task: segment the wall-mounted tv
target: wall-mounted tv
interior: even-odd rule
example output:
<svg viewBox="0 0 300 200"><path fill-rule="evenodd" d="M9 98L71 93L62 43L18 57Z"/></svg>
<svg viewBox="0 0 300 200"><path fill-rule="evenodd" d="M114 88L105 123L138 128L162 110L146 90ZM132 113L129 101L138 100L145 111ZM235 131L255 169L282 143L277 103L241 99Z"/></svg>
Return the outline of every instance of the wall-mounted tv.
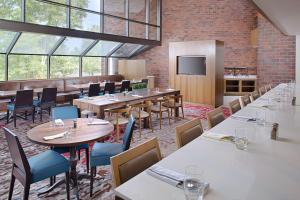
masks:
<svg viewBox="0 0 300 200"><path fill-rule="evenodd" d="M192 75L206 75L206 57L204 56L177 56L177 74Z"/></svg>

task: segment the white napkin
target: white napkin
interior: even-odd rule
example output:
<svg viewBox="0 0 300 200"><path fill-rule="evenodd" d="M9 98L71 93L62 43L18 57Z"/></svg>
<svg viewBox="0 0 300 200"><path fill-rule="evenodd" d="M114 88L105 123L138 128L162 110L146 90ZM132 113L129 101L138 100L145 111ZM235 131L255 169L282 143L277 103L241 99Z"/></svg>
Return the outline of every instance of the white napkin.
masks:
<svg viewBox="0 0 300 200"><path fill-rule="evenodd" d="M109 99L109 101L116 101L116 102L121 100L115 99Z"/></svg>
<svg viewBox="0 0 300 200"><path fill-rule="evenodd" d="M202 134L204 138L205 137L211 139L222 141L233 141L234 139L234 137L229 135L218 133L208 132L206 132Z"/></svg>
<svg viewBox="0 0 300 200"><path fill-rule="evenodd" d="M67 131L57 134L49 136L46 136L42 138L47 141L47 140L51 140L64 137L67 133Z"/></svg>
<svg viewBox="0 0 300 200"><path fill-rule="evenodd" d="M239 115L234 114L234 115L231 116L231 118L235 119L239 119L243 121L247 121L245 122L250 121L256 121L256 119L252 117Z"/></svg>
<svg viewBox="0 0 300 200"><path fill-rule="evenodd" d="M132 97L142 97L144 96L138 95L132 95Z"/></svg>
<svg viewBox="0 0 300 200"><path fill-rule="evenodd" d="M60 119L56 119L55 121L55 125L58 126L64 126L64 122Z"/></svg>
<svg viewBox="0 0 300 200"><path fill-rule="evenodd" d="M89 122L88 125L105 125L109 124L109 121L92 121L94 122Z"/></svg>

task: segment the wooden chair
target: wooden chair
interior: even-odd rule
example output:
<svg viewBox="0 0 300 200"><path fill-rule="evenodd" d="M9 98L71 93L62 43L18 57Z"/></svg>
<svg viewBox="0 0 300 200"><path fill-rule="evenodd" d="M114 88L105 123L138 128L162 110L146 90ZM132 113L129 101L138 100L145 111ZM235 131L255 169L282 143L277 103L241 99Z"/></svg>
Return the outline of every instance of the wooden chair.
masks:
<svg viewBox="0 0 300 200"><path fill-rule="evenodd" d="M164 107L168 107L171 111L171 116L173 116L173 109L174 111L174 119L176 119L175 112L175 110L181 108L182 116L183 120L184 118L183 101L183 95L170 95L172 96L167 96L168 101L162 104Z"/></svg>
<svg viewBox="0 0 300 200"><path fill-rule="evenodd" d="M57 88L43 88L42 96L41 99L37 99L33 101L33 104L35 107L40 109L40 121L42 121L42 111L44 110L48 110L50 116L51 112L51 108L56 106Z"/></svg>
<svg viewBox="0 0 300 200"><path fill-rule="evenodd" d="M150 140L124 152L113 157L111 157L111 162L113 181L114 186L117 187L145 170L160 161L162 158L157 138L154 138Z"/></svg>
<svg viewBox="0 0 300 200"><path fill-rule="evenodd" d="M202 135L203 131L202 125L201 124L201 120L198 118L197 118L178 126L175 128L176 132L176 143L178 148L180 148L182 147L196 138Z"/></svg>
<svg viewBox="0 0 300 200"><path fill-rule="evenodd" d="M268 84L263 87L265 87L265 91L270 91L272 89L272 85L270 84Z"/></svg>
<svg viewBox="0 0 300 200"><path fill-rule="evenodd" d="M163 98L159 98L153 101L158 104L155 104L157 105L152 106L151 111L153 113L157 113L155 114L159 115L160 125L160 130L162 127L162 115L165 111L168 115L169 124L170 126L170 112L168 107L163 106L164 103L168 103L170 101L167 99Z"/></svg>
<svg viewBox="0 0 300 200"><path fill-rule="evenodd" d="M127 106L123 108L118 108L110 109L106 110L107 113L108 111L111 119L108 120L115 126L115 127L117 138L116 136L116 141L119 141L120 137L120 126L128 123L128 118L131 114L131 106Z"/></svg>
<svg viewBox="0 0 300 200"><path fill-rule="evenodd" d="M260 96L264 95L266 92L266 91L265 87L261 87L260 86L259 91Z"/></svg>
<svg viewBox="0 0 300 200"><path fill-rule="evenodd" d="M251 104L250 96L251 95L247 94L241 97L240 98L241 106L243 107L247 106L250 102Z"/></svg>
<svg viewBox="0 0 300 200"><path fill-rule="evenodd" d="M255 91L250 94L250 98L251 102L252 102L259 98L259 96L260 96L258 91Z"/></svg>
<svg viewBox="0 0 300 200"><path fill-rule="evenodd" d="M152 120L151 109L152 105L153 105L151 101L146 101L144 104L144 102L131 105L132 106L132 110L131 114L138 120L139 124L139 137L141 138L142 120L148 120L148 123L153 132Z"/></svg>
<svg viewBox="0 0 300 200"><path fill-rule="evenodd" d="M229 109L231 114L233 114L240 110L241 108L241 107L239 99L237 99L235 100L230 102L229 105Z"/></svg>
<svg viewBox="0 0 300 200"><path fill-rule="evenodd" d="M209 128L212 128L226 119L225 118L222 108L223 107L219 107L214 110L209 112L208 114L207 112L207 117Z"/></svg>
<svg viewBox="0 0 300 200"><path fill-rule="evenodd" d="M52 150L49 150L39 154L31 157L28 160L17 136L8 129L7 128L3 128L13 163L12 168L12 172L9 192L8 199L11 200L13 194L15 179L18 179L24 188L23 199L28 200L29 198L30 185L56 175L63 173L65 173L66 181L67 199L70 199L69 190L69 167L70 169L69 161L62 156L58 153Z"/></svg>

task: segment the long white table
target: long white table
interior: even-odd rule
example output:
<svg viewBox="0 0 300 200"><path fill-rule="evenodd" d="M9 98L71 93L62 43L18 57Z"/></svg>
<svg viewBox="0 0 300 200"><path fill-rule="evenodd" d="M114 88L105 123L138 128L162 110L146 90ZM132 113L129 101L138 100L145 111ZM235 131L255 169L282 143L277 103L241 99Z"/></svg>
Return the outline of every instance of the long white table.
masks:
<svg viewBox="0 0 300 200"><path fill-rule="evenodd" d="M201 136L182 148L173 153L158 163L158 165L183 173L185 168L190 165L198 165L204 173L204 180L210 183L210 190L204 199L209 200L300 200L300 107L281 102L277 104L276 110L267 109L267 120L279 123L279 139L275 141L270 139L271 126L260 126L255 123L238 120L230 117L209 131L216 133L221 133L234 136L236 127L246 127L249 141L248 149L244 151L237 149L233 143L214 140ZM145 171L115 189L117 195L125 199L140 200L169 200L167 199L181 200L185 199L183 190L172 186L149 175ZM284 85L280 85L275 88L251 104L239 111L237 114L245 116L255 116L256 110L262 109L255 106L261 104L267 97L277 93Z"/></svg>

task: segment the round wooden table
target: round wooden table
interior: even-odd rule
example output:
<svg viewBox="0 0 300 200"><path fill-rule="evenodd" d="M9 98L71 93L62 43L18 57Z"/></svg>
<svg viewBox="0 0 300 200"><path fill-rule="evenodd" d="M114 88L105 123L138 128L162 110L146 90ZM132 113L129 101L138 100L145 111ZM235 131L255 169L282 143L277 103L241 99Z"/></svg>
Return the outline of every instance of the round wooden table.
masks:
<svg viewBox="0 0 300 200"><path fill-rule="evenodd" d="M78 185L77 181L78 177L76 170L77 161L76 154L76 147L80 144L84 144L93 142L98 141L111 134L114 130L114 126L110 123L102 125L88 125L89 119L87 118L77 118L77 128L73 130L73 120L63 120L65 126L51 126L51 122L46 123L35 127L28 131L27 135L30 141L41 145L53 147L70 147L70 165L71 163L70 177L73 182L77 199L79 199L78 189ZM65 132L65 130L69 132L68 136L50 140L44 140L44 137L54 135ZM46 190L38 194L44 194L51 191L56 187L65 181L63 180L58 182ZM105 120L97 119L93 119L93 122L100 122Z"/></svg>

